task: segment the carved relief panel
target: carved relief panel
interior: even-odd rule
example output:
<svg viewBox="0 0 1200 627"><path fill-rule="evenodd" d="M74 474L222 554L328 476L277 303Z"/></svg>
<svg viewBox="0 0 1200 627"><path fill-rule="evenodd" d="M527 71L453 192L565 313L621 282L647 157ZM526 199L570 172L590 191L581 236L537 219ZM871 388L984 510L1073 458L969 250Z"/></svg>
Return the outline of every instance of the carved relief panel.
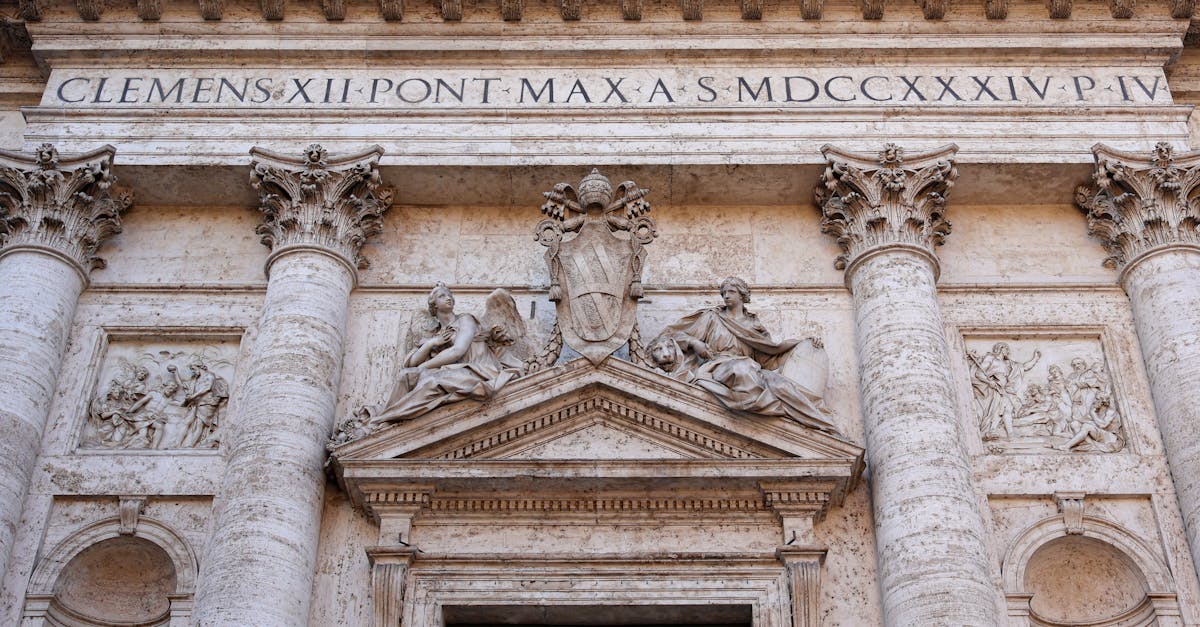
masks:
<svg viewBox="0 0 1200 627"><path fill-rule="evenodd" d="M992 453L1114 453L1126 449L1127 438L1119 401L1116 397L1100 339L1095 336L1038 336L1033 334L1011 337L980 335L964 337L965 355L970 382L971 407L987 450Z"/></svg>
<svg viewBox="0 0 1200 627"><path fill-rule="evenodd" d="M211 338L168 336L157 338L139 335L109 337L96 369L94 390L85 409L79 443L79 449L211 449L219 446L222 426L226 417L238 346L238 337L217 337Z"/></svg>

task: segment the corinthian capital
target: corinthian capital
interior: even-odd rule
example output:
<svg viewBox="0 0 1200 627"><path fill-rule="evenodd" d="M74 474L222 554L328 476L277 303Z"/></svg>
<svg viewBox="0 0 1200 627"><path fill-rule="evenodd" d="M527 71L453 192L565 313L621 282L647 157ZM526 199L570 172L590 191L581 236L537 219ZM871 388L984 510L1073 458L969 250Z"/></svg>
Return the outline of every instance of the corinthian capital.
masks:
<svg viewBox="0 0 1200 627"><path fill-rule="evenodd" d="M42 144L33 156L0 151L0 255L18 249L35 249L53 254L71 263L86 280L89 270L104 267L104 261L94 254L105 239L121 231L120 214L132 204L132 196L127 192L113 193L112 186L116 179L110 172L115 149L110 145L79 156L62 158L52 144Z"/></svg>
<svg viewBox="0 0 1200 627"><path fill-rule="evenodd" d="M252 148L251 183L259 192L263 222L256 230L265 245L273 250L272 258L289 249L316 248L341 258L352 268L365 269L368 262L358 253L366 240L382 230L382 214L390 208L393 193L382 186L378 165L383 149L377 145L357 154L330 158L322 146L314 144L307 147L300 158L288 157L257 148Z"/></svg>
<svg viewBox="0 0 1200 627"><path fill-rule="evenodd" d="M828 163L821 182L815 189L816 202L822 214L821 232L834 236L844 252L835 261L836 268L846 269L870 252L889 247L908 247L925 253L936 266L934 247L942 244L951 227L944 215L947 194L957 178L958 172L952 160L958 146L950 145L931 152L906 157L902 149L893 144L887 144L882 151L874 155L849 153L827 145L821 149Z"/></svg>
<svg viewBox="0 0 1200 627"><path fill-rule="evenodd" d="M1170 245L1200 246L1200 210L1196 205L1196 197L1200 191L1200 151L1175 157L1169 143L1158 143L1150 155L1120 152L1099 144L1093 148L1096 164L1092 184L1079 187L1076 191L1076 203L1086 213L1090 235L1100 240L1109 254L1106 264L1115 267L1124 267L1151 250Z"/></svg>

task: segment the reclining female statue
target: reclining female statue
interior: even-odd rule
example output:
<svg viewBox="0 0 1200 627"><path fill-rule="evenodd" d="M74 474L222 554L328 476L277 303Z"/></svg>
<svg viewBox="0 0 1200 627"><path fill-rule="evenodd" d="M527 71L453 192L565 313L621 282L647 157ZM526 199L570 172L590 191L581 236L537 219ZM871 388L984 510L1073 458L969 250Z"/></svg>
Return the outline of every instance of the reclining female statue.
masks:
<svg viewBox="0 0 1200 627"><path fill-rule="evenodd" d="M667 374L707 390L729 409L755 414L786 417L816 429L837 433L829 419L829 413L820 396L777 372L801 340L774 341L755 315L743 306L750 301L750 289L740 278L727 278L719 285L724 306L697 311L668 326L647 348L651 362Z"/></svg>

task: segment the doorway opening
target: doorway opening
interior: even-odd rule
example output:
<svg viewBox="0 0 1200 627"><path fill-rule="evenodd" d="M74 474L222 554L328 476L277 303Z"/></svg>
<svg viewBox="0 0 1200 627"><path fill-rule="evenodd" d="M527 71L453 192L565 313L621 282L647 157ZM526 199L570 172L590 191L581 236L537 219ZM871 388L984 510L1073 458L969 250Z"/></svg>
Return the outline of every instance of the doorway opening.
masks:
<svg viewBox="0 0 1200 627"><path fill-rule="evenodd" d="M457 606L443 606L443 624L447 627L725 627L751 627L753 620L752 605L469 605Z"/></svg>

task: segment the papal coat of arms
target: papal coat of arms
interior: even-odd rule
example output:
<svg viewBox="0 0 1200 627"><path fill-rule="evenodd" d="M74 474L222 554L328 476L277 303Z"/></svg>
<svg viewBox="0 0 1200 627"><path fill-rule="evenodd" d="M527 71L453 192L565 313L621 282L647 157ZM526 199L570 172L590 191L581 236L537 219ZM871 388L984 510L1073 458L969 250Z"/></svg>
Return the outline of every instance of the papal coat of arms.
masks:
<svg viewBox="0 0 1200 627"><path fill-rule="evenodd" d="M621 183L615 191L607 178L595 170L581 180L577 189L563 182L544 194L548 201L540 208L547 217L536 226L536 238L548 249L545 254L550 276L549 299L557 304L558 325L564 342L594 364L599 364L628 341L636 325L636 302L642 295L641 276L646 254L644 246L657 237L655 222L647 215L651 208L644 199L649 190L639 188L632 180Z"/></svg>

